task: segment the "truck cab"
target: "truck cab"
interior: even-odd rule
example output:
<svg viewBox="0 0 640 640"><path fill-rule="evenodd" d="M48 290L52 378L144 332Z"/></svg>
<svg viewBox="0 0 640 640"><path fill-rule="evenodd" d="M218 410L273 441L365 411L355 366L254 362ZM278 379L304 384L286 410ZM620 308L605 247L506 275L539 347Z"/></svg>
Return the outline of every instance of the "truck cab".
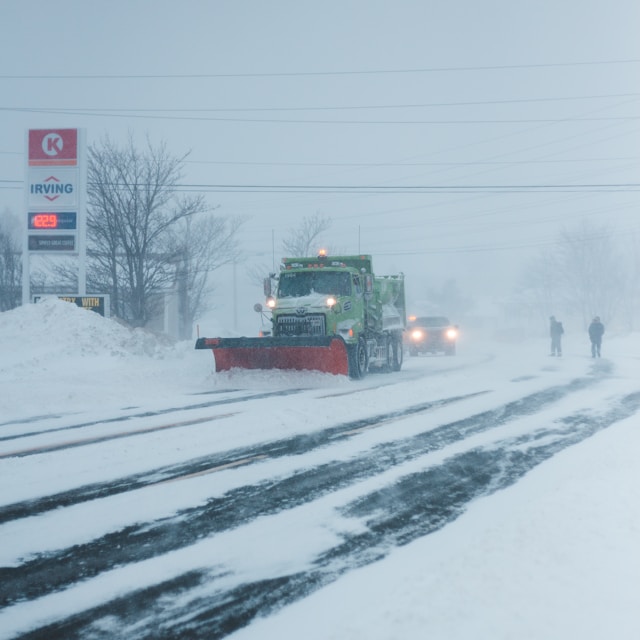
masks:
<svg viewBox="0 0 640 640"><path fill-rule="evenodd" d="M372 271L372 261L370 255L348 256L328 256L322 253L316 258L283 258L275 295L271 295L271 279L265 280L267 304L272 310L273 337L296 337L337 336L344 340L349 356L352 377L362 377L369 366L399 371L402 361L402 332L405 326L404 276L375 277Z"/></svg>

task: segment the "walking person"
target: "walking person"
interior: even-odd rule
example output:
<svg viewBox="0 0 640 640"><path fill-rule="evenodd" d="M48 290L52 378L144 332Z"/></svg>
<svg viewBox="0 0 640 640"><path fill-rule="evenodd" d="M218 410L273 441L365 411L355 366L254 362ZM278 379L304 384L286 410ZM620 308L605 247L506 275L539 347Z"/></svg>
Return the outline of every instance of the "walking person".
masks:
<svg viewBox="0 0 640 640"><path fill-rule="evenodd" d="M562 322L556 320L555 316L550 316L550 327L551 349L551 356L561 356L562 354L561 340L564 332Z"/></svg>
<svg viewBox="0 0 640 640"><path fill-rule="evenodd" d="M601 356L601 347L602 339L605 329L603 324L600 320L599 316L594 317L594 318L589 326L588 331L591 343L591 353L593 358Z"/></svg>

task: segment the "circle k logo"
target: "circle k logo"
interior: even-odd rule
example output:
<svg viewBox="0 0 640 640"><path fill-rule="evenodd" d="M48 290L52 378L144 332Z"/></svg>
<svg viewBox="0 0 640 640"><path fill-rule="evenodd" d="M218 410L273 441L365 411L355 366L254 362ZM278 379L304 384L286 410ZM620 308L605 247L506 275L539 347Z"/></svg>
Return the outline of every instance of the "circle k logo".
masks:
<svg viewBox="0 0 640 640"><path fill-rule="evenodd" d="M55 133L50 133L44 136L42 140L42 148L45 154L49 156L56 156L61 154L64 145L63 138L59 134L54 132Z"/></svg>

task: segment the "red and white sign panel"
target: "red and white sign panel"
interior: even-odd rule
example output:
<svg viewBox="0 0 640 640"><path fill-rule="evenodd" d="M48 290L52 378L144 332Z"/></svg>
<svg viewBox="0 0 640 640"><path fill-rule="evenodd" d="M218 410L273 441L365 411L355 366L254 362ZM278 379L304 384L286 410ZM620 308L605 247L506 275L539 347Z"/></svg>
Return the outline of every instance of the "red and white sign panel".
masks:
<svg viewBox="0 0 640 640"><path fill-rule="evenodd" d="M29 130L28 151L28 166L76 166L78 161L78 129L44 129L42 130Z"/></svg>

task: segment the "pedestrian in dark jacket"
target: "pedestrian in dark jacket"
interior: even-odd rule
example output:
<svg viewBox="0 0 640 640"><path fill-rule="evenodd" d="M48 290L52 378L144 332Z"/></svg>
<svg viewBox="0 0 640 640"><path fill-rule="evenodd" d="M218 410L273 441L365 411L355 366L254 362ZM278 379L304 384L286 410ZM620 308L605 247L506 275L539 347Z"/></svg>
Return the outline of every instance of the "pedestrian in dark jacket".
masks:
<svg viewBox="0 0 640 640"><path fill-rule="evenodd" d="M603 324L598 316L594 317L594 318L589 326L588 331L591 343L591 352L593 358L601 356L601 345L602 339L605 329Z"/></svg>
<svg viewBox="0 0 640 640"><path fill-rule="evenodd" d="M561 322L556 320L554 316L550 316L551 356L562 356L561 339L564 332L563 326Z"/></svg>

